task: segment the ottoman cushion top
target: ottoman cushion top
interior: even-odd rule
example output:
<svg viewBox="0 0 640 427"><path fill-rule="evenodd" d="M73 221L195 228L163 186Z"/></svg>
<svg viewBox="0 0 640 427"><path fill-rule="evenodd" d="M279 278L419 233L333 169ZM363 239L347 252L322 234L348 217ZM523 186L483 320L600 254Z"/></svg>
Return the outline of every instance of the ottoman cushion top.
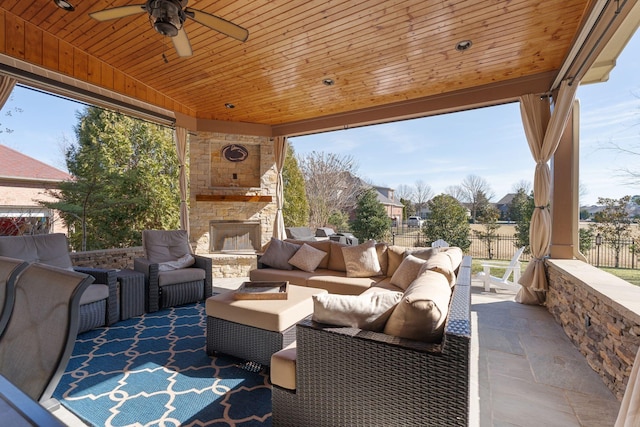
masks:
<svg viewBox="0 0 640 427"><path fill-rule="evenodd" d="M322 293L328 293L323 289L297 286L290 284L288 288L288 298L284 300L235 300L233 291L225 292L208 298L206 302L206 314L213 317L262 329L279 332L283 331L299 321L313 313L313 305L312 296Z"/></svg>

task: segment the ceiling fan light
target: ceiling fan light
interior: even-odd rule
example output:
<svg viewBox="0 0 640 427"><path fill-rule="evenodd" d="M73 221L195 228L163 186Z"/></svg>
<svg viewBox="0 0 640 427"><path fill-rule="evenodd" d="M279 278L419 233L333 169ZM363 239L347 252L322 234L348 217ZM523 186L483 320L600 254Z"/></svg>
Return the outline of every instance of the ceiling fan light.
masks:
<svg viewBox="0 0 640 427"><path fill-rule="evenodd" d="M55 5L60 8L66 11L74 11L75 9L73 5L67 1L63 0L54 0Z"/></svg>
<svg viewBox="0 0 640 427"><path fill-rule="evenodd" d="M151 20L156 31L164 36L175 37L180 29L181 29L185 19L184 13L181 8L181 3L170 0L163 1L148 2Z"/></svg>
<svg viewBox="0 0 640 427"><path fill-rule="evenodd" d="M178 28L175 27L173 23L160 20L156 20L154 24L154 29L159 33L165 36L173 37L178 34Z"/></svg>

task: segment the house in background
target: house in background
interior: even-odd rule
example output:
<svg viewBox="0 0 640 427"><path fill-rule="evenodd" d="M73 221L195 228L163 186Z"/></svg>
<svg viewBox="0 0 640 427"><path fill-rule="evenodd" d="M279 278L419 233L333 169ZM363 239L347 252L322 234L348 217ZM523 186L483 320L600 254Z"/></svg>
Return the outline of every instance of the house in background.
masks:
<svg viewBox="0 0 640 427"><path fill-rule="evenodd" d="M509 193L504 196L497 202L493 205L499 210L500 214L500 220L510 221L509 214L509 207L517 193Z"/></svg>
<svg viewBox="0 0 640 427"><path fill-rule="evenodd" d="M45 234L43 233L59 232L66 233L66 229L57 211L45 208L39 205L38 201L55 201L54 197L48 194L47 190L57 189L60 182L72 179L69 174L23 154L6 146L0 144L0 235Z"/></svg>
<svg viewBox="0 0 640 427"><path fill-rule="evenodd" d="M375 186L374 188L377 192L377 197L380 202L384 207L386 211L388 216L393 220L401 220L403 212L404 205L400 203L395 200L395 190L391 188Z"/></svg>

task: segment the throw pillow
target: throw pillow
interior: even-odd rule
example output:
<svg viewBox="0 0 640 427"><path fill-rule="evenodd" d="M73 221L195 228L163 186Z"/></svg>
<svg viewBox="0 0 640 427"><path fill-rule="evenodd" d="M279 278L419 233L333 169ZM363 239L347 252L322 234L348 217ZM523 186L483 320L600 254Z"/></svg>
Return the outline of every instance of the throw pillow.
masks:
<svg viewBox="0 0 640 427"><path fill-rule="evenodd" d="M441 248L440 252L441 252L448 256L451 260L451 264L454 271L457 270L461 263L463 258L463 253L461 248L457 247L451 247L447 248Z"/></svg>
<svg viewBox="0 0 640 427"><path fill-rule="evenodd" d="M406 290L401 300L394 309L385 326L384 333L399 337L428 342L440 342L444 331L452 291L445 276L433 271L427 271L416 279Z"/></svg>
<svg viewBox="0 0 640 427"><path fill-rule="evenodd" d="M404 258L404 255L407 248L402 246L393 245L388 247L387 253L388 257L388 263L386 275L390 277L394 274Z"/></svg>
<svg viewBox="0 0 640 427"><path fill-rule="evenodd" d="M300 245L280 240L272 237L269 245L267 249L260 259L260 262L270 267L285 270L291 270L294 268L288 262L299 249Z"/></svg>
<svg viewBox="0 0 640 427"><path fill-rule="evenodd" d="M321 294L313 296L314 310L312 319L317 322L341 326L346 326L375 331L382 331L387 320L393 309L403 296L401 292L378 292L354 296L355 295Z"/></svg>
<svg viewBox="0 0 640 427"><path fill-rule="evenodd" d="M348 245L338 242L334 241L330 241L330 246L329 259L327 267L328 269L336 271L341 271L346 272L346 267L344 257L341 248Z"/></svg>
<svg viewBox="0 0 640 427"><path fill-rule="evenodd" d="M288 261L289 264L300 269L301 270L309 272L313 272L327 255L328 254L305 243L300 248Z"/></svg>
<svg viewBox="0 0 640 427"><path fill-rule="evenodd" d="M382 273L378 257L375 241L371 240L356 246L346 246L341 248L344 257L347 277L368 277L381 275Z"/></svg>
<svg viewBox="0 0 640 427"><path fill-rule="evenodd" d="M446 277L451 287L455 284L456 277L454 270L451 264L451 258L444 253L439 253L430 257L422 267L421 272L429 270L438 272Z"/></svg>
<svg viewBox="0 0 640 427"><path fill-rule="evenodd" d="M190 254L186 254L175 261L169 261L158 263L158 271L168 271L172 270L185 268L194 264L196 259Z"/></svg>
<svg viewBox="0 0 640 427"><path fill-rule="evenodd" d="M390 283L399 287L405 291L416 278L420 271L422 266L426 261L408 254L403 260L391 278Z"/></svg>
<svg viewBox="0 0 640 427"><path fill-rule="evenodd" d="M422 260L427 260L434 255L438 253L439 253L439 248L422 248L420 249L413 249L407 250L406 255L412 255L417 258L424 259Z"/></svg>

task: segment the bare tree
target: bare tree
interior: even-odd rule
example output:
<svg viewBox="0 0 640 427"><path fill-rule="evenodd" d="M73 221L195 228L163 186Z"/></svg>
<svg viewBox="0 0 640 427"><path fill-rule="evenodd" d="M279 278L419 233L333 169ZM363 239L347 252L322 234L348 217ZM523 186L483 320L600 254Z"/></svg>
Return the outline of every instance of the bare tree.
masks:
<svg viewBox="0 0 640 427"><path fill-rule="evenodd" d="M414 199L414 189L410 186L405 184L401 184L395 189L396 200L404 199L405 200L409 200L413 201Z"/></svg>
<svg viewBox="0 0 640 427"><path fill-rule="evenodd" d="M520 180L512 186L512 192L517 194L520 190L521 191L526 195L530 194L532 190L532 184L530 181L524 180Z"/></svg>
<svg viewBox="0 0 640 427"><path fill-rule="evenodd" d="M363 181L356 177L357 165L352 156L341 156L337 154L314 151L304 156L299 156L298 161L301 170L305 178L305 185L310 211L310 227L319 227L326 226L330 215L334 212L346 212L355 206L357 196L362 188Z"/></svg>
<svg viewBox="0 0 640 427"><path fill-rule="evenodd" d="M451 187L447 188L451 195L463 203L467 203L471 211L472 218L475 222L478 212L482 207L482 205L487 203L495 196L488 182L483 178L476 175L467 175L459 186Z"/></svg>
<svg viewBox="0 0 640 427"><path fill-rule="evenodd" d="M427 202L433 197L433 191L430 186L423 181L418 179L414 185L414 198L413 200L415 205L416 211L420 212L424 208L427 206Z"/></svg>

